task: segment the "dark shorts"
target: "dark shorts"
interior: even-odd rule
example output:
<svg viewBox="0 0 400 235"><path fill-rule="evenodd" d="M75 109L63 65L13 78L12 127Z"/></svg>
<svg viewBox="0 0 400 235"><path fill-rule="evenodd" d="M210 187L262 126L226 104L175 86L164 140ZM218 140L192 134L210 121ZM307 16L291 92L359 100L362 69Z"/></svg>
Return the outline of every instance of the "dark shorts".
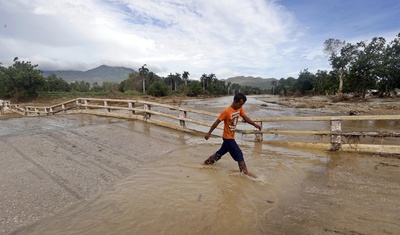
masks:
<svg viewBox="0 0 400 235"><path fill-rule="evenodd" d="M228 152L229 152L233 159L238 162L243 161L244 161L243 154L241 150L235 140L236 139L223 139L223 142L220 149L216 152L218 156L222 157L222 156Z"/></svg>

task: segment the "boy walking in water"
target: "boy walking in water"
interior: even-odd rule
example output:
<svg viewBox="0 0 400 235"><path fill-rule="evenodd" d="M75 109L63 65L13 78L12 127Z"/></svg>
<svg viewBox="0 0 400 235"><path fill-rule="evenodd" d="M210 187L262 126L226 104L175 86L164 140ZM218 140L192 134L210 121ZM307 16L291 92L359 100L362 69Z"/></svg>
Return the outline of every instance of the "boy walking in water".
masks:
<svg viewBox="0 0 400 235"><path fill-rule="evenodd" d="M249 117L247 117L242 107L246 103L247 99L245 95L241 93L237 93L234 97L232 104L228 107L223 110L218 118L212 125L209 131L205 136L205 139L208 140L213 130L218 126L220 122L224 121L224 128L222 138L223 138L223 142L219 150L208 158L204 163L204 164L208 165L213 164L219 160L223 155L229 152L233 159L238 162L239 167L240 171L247 175L248 171L243 157L243 154L240 148L237 144L234 138L235 130L240 116L248 123L261 130L260 126L252 121Z"/></svg>

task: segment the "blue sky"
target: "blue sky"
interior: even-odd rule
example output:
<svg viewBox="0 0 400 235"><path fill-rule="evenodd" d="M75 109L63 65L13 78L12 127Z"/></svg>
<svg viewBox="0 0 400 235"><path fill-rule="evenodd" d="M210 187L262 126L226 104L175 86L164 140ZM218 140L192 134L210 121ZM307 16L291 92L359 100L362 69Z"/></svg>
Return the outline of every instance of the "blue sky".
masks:
<svg viewBox="0 0 400 235"><path fill-rule="evenodd" d="M377 36L384 37L389 43L400 31L400 1L396 0L208 0L61 0L1 0L0 5L0 62L6 66L12 65L14 57L37 64L41 70L58 70L71 69L84 71L104 64L112 66L122 66L137 69L146 63L151 71L163 76L173 73L187 71L191 74L190 79L197 79L203 74L215 73L219 80L241 75L268 78L297 77L300 71L307 69L312 72L319 70L330 70L328 59L323 52L323 42L331 37L353 43L361 41L368 41Z"/></svg>

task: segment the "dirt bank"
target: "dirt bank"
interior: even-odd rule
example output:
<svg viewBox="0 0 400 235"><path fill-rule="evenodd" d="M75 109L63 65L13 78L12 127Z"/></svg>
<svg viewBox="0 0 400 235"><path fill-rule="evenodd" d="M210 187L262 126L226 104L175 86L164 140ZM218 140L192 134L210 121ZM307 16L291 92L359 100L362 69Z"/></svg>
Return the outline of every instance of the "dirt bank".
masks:
<svg viewBox="0 0 400 235"><path fill-rule="evenodd" d="M343 101L339 102L334 102L335 96L323 96L301 97L285 97L285 98L277 96L266 96L259 99L269 103L274 103L289 107L297 108L312 109L324 112L336 113L352 115L396 115L400 113L400 97L384 98L379 98L371 96L364 98L366 99L358 98L348 98Z"/></svg>

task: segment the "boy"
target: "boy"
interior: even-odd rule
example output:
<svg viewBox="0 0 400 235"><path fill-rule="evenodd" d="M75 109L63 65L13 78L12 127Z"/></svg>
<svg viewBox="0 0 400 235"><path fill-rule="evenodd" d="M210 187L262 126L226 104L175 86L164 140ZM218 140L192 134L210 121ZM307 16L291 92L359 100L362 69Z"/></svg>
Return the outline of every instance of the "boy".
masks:
<svg viewBox="0 0 400 235"><path fill-rule="evenodd" d="M235 130L240 116L248 123L261 130L260 126L252 121L249 117L247 117L242 107L246 103L247 99L245 95L241 93L237 93L234 97L232 104L228 107L224 109L216 121L212 125L209 131L205 136L205 139L208 140L213 130L218 126L221 121L224 121L224 128L222 138L223 138L223 142L219 150L208 158L204 163L204 164L208 165L213 164L219 160L223 155L229 152L233 159L238 162L240 172L242 172L247 175L248 171L244 160L242 151L237 144L234 138Z"/></svg>

